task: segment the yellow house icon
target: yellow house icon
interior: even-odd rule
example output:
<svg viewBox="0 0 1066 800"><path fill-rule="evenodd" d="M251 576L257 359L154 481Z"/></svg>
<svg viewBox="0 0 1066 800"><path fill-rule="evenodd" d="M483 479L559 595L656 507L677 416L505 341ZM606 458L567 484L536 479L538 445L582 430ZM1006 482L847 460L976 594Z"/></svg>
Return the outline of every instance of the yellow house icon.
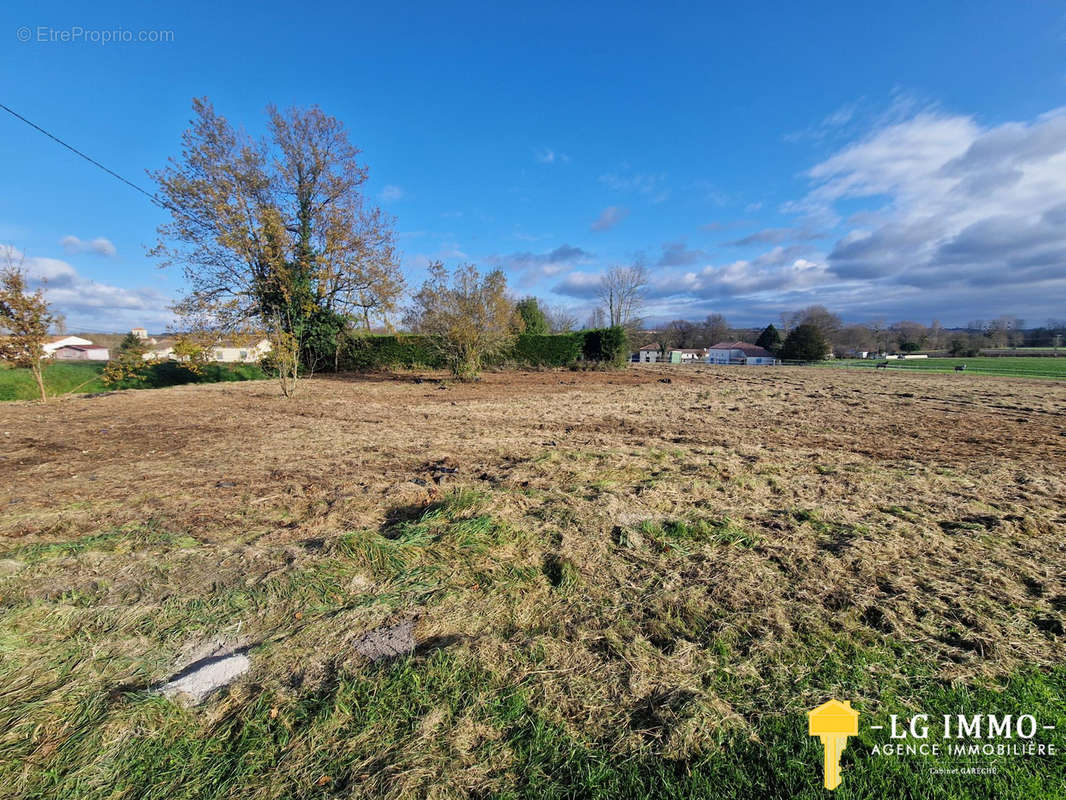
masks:
<svg viewBox="0 0 1066 800"><path fill-rule="evenodd" d="M818 736L822 742L824 753L824 787L831 790L840 785L840 757L847 744L847 738L858 734L858 712L851 708L850 701L840 701L832 699L808 712L809 732L810 736Z"/></svg>

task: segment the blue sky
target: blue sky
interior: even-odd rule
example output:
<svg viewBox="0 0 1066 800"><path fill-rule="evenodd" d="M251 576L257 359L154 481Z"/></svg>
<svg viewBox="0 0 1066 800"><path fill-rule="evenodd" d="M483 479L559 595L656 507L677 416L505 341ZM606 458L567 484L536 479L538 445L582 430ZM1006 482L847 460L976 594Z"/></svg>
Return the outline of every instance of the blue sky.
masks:
<svg viewBox="0 0 1066 800"><path fill-rule="evenodd" d="M366 193L394 216L408 280L417 287L428 258L504 267L514 290L587 315L597 277L606 267L642 258L651 266L650 322L722 312L736 325L773 322L781 311L821 302L851 320L907 318L953 325L1009 313L1035 324L1066 315L1066 35L1066 6L1057 2L1014 0L1010 2L928 3L566 4L322 4L318 10L276 3L7 3L0 13L0 101L150 190L145 172L177 154L193 96L208 96L220 113L258 134L266 105L317 105L344 121L371 171ZM138 194L4 113L0 117L0 245L22 252L74 329L123 330L138 322L158 331L169 322L168 303L181 292L180 274L160 271L144 252L164 214ZM77 27L85 31L169 31L170 42L50 41Z"/></svg>

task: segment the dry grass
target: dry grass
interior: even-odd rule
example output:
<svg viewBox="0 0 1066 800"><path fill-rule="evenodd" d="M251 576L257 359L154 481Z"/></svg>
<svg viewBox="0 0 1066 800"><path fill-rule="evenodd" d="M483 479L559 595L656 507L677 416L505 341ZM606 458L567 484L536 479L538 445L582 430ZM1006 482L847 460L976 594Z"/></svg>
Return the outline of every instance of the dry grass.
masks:
<svg viewBox="0 0 1066 800"><path fill-rule="evenodd" d="M264 383L196 386L0 407L0 605L7 617L0 629L0 686L30 699L35 714L0 737L0 752L48 765L52 752L76 746L68 714L91 697L156 685L205 642L222 638L253 651L253 677L213 712L213 720L264 695L280 706L372 673L352 643L374 626L415 618L420 658L448 657L481 675L486 687L465 715L454 708L430 708L387 756L392 773L364 758L349 772L369 775L363 793L449 795L515 786L515 753L477 710L516 686L539 717L582 742L609 742L614 752L688 759L713 754L736 731L752 731L764 718L791 716L838 691L876 708L887 691L904 706L935 681L977 683L1031 666L1062 664L1065 652L1066 384L966 376L670 367L620 373L497 373L469 386L415 380L410 376L311 381L295 404ZM308 776L248 777L240 787L283 794ZM317 747L336 748L326 728L316 728ZM37 785L32 771L0 773L21 775L23 792Z"/></svg>

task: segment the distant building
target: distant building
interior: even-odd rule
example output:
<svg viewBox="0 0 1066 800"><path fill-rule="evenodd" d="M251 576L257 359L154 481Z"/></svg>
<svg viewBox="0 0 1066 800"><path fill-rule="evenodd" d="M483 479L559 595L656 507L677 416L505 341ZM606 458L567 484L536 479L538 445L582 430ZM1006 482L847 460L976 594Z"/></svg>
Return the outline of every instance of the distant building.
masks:
<svg viewBox="0 0 1066 800"><path fill-rule="evenodd" d="M744 342L723 342L713 345L707 352L706 363L717 364L772 365L776 363L777 359L771 352L759 346Z"/></svg>
<svg viewBox="0 0 1066 800"><path fill-rule="evenodd" d="M130 333L139 339L144 340L148 339L148 331L144 328L139 327L131 329Z"/></svg>
<svg viewBox="0 0 1066 800"><path fill-rule="evenodd" d="M670 350L670 363L696 363L704 360L707 356L709 350L703 349L682 348Z"/></svg>
<svg viewBox="0 0 1066 800"><path fill-rule="evenodd" d="M230 342L221 342L206 348L209 360L225 363L257 363L267 354L271 351L271 345L268 339L264 338L257 342L246 344L237 344ZM174 353L174 348L170 346L163 349L155 350L144 354L144 360L180 360Z"/></svg>
<svg viewBox="0 0 1066 800"><path fill-rule="evenodd" d="M218 345L211 347L212 360L227 363L253 363L257 362L272 349L269 340L265 338L254 344L242 346Z"/></svg>
<svg viewBox="0 0 1066 800"><path fill-rule="evenodd" d="M90 343L89 345L70 344L66 344L54 350L52 356L57 359L64 360L74 360L105 361L109 360L109 352L108 348L95 346Z"/></svg>
<svg viewBox="0 0 1066 800"><path fill-rule="evenodd" d="M67 336L51 342L45 343L42 347L46 355L52 355L58 349L68 345L87 346L91 346L94 344L89 340L75 336Z"/></svg>
<svg viewBox="0 0 1066 800"><path fill-rule="evenodd" d="M641 363L655 363L660 360L661 352L662 349L659 343L652 343L639 348L636 360Z"/></svg>

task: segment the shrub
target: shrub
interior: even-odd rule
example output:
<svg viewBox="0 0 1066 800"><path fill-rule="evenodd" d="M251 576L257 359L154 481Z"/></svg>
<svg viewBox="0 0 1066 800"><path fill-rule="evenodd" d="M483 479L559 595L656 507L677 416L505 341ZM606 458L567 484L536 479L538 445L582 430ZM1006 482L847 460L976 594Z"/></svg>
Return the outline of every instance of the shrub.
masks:
<svg viewBox="0 0 1066 800"><path fill-rule="evenodd" d="M625 329L619 326L607 328L587 330L579 333L583 336L582 351L582 356L587 361L599 363L608 366L620 367L626 363L629 357L628 344L628 339Z"/></svg>

